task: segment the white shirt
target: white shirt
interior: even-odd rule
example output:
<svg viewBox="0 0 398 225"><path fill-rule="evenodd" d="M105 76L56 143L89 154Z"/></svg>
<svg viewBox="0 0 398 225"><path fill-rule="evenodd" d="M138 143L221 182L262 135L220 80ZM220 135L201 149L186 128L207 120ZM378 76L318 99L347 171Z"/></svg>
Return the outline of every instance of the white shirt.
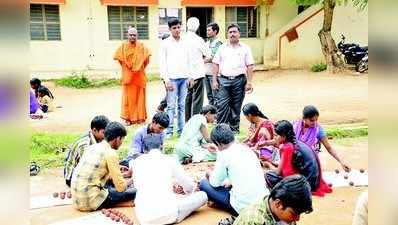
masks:
<svg viewBox="0 0 398 225"><path fill-rule="evenodd" d="M212 62L219 65L219 72L221 75L233 77L242 74L247 74L247 66L254 65L254 59L250 47L243 43L239 42L237 46L233 46L228 42L220 46L215 56L214 57Z"/></svg>
<svg viewBox="0 0 398 225"><path fill-rule="evenodd" d="M173 182L174 180L183 187L185 193L192 193L194 190L194 183L191 177L185 172L183 168L176 159L161 153L160 150L154 149L148 153L140 156L133 162L133 175L134 185L137 190L135 201L135 209L137 217L141 225L154 225L175 223L178 215L178 211L177 198L173 191Z"/></svg>
<svg viewBox="0 0 398 225"><path fill-rule="evenodd" d="M226 149L218 152L217 158L214 169L209 177L209 181L212 186L217 187L221 186L227 178L233 186L230 192L230 203L235 210L239 213L243 209L268 194L269 194L269 190L267 189L263 171L259 161L255 153L248 148L248 147L238 143L234 143Z"/></svg>
<svg viewBox="0 0 398 225"><path fill-rule="evenodd" d="M159 55L159 59L160 77L166 81L168 81L171 79L188 78L190 77L189 60L189 50L185 40L182 35L178 41L174 39L172 35L171 36L162 41L160 50Z"/></svg>
<svg viewBox="0 0 398 225"><path fill-rule="evenodd" d="M185 36L184 39L186 42L189 49L189 65L191 78L196 79L204 77L206 73L206 70L204 61L204 57L207 58L211 58L211 55L210 50L206 45L203 39L195 33L191 31L188 31Z"/></svg>

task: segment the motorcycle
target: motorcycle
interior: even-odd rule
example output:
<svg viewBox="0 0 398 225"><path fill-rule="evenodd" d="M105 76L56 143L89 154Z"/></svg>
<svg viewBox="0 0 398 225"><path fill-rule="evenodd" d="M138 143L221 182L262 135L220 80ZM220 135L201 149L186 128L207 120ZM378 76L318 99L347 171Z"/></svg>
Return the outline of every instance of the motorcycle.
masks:
<svg viewBox="0 0 398 225"><path fill-rule="evenodd" d="M357 44L353 43L345 43L345 36L341 34L341 39L337 46L340 52L344 55L345 63L349 65L355 65L355 67L356 71L362 73L368 70L368 46L364 46L362 47Z"/></svg>

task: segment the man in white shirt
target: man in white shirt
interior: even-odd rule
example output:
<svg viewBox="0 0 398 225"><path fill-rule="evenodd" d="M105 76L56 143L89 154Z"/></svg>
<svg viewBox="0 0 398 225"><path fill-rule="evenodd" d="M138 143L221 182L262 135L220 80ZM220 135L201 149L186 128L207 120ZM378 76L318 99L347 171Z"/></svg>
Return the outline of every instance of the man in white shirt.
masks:
<svg viewBox="0 0 398 225"><path fill-rule="evenodd" d="M196 186L192 179L184 170L175 158L162 154L159 148L161 144L161 137L157 134L150 134L145 137L145 153L135 160L132 166L134 185L137 190L135 202L135 211L138 219L141 225L153 225L179 223L194 211L207 203L207 194L201 191L195 191ZM186 195L177 195L174 190L177 185Z"/></svg>
<svg viewBox="0 0 398 225"><path fill-rule="evenodd" d="M177 19L173 19L167 22L168 24L171 36L162 41L162 43L159 54L159 59L160 77L164 80L167 93L167 113L170 119L169 125L166 131L166 138L170 138L173 134L174 118L174 114L177 108L177 134L180 135L185 123L185 101L187 94L187 85L190 80L189 57L189 53L187 45L181 36L181 22Z"/></svg>
<svg viewBox="0 0 398 225"><path fill-rule="evenodd" d="M266 195L270 193L266 186L263 170L257 157L254 152L247 147L234 141L234 135L230 128L227 124L219 124L211 131L211 139L218 149L217 159L213 170L208 171L206 178L201 180L200 185L200 190L206 192L209 200L215 203L215 205L226 210L236 217L243 209Z"/></svg>
<svg viewBox="0 0 398 225"><path fill-rule="evenodd" d="M189 62L190 74L193 80L193 84L188 87L188 93L186 98L185 119L186 123L194 114L199 114L203 105L204 91L204 79L206 71L205 69L204 58L209 59L210 57L210 49L208 49L203 39L195 33L199 27L200 23L196 17L190 17L187 21L187 32L185 36L185 40L189 49Z"/></svg>
<svg viewBox="0 0 398 225"><path fill-rule="evenodd" d="M211 87L213 76L213 68L212 59L216 53L218 49L222 44L222 42L217 38L219 31L219 26L217 23L213 22L207 25L207 33L208 41L206 42L207 48L209 48L211 52L211 58L207 59L205 59L205 64L206 70L205 83L208 101L210 105L216 106L216 93L213 93L212 87Z"/></svg>
<svg viewBox="0 0 398 225"><path fill-rule="evenodd" d="M228 123L234 133L239 133L240 115L242 104L245 96L245 92L253 92L252 80L254 65L254 61L251 50L247 45L239 41L240 33L239 25L234 24L229 25L227 30L228 34L228 42L221 45L213 59L213 90L218 90L217 97L217 106L218 110L217 119L217 123Z"/></svg>

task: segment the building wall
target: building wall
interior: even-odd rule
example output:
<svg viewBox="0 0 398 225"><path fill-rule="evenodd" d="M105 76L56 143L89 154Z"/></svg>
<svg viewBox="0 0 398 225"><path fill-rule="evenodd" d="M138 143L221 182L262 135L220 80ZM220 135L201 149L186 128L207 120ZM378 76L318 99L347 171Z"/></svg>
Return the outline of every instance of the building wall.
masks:
<svg viewBox="0 0 398 225"><path fill-rule="evenodd" d="M84 72L90 75L112 77L119 77L120 67L113 59L113 54L122 41L109 40L108 36L108 22L107 7L101 4L99 0L89 0L85 1L77 0L69 0L64 5L59 6L61 27L61 41L30 41L30 67L32 76L37 76L41 78L55 78L69 75L74 72ZM181 6L181 0L159 0L159 5L148 6L149 20L149 40L141 40L145 45L149 47L152 53L151 61L147 69L147 73L157 73L158 69L158 50L161 42L157 39L158 27L158 8L182 8L183 25L186 20L186 12L185 7ZM249 45L252 49L256 63L262 63L263 59L263 44L265 36L265 29L261 26L265 25L265 8L260 6L259 28L260 38L241 39L243 42ZM220 26L220 39L225 40L225 6L214 6L214 19Z"/></svg>
<svg viewBox="0 0 398 225"><path fill-rule="evenodd" d="M281 50L281 64L282 68L310 68L314 63L324 62L324 58L322 52L318 34L323 22L323 11L296 29L300 38L289 43L286 37L282 37ZM339 6L335 8L332 30L332 35L337 44L340 40L340 35L343 34L346 36L346 42L354 42L363 45L368 45L368 15L367 11L358 11L358 9L350 5L346 6Z"/></svg>
<svg viewBox="0 0 398 225"><path fill-rule="evenodd" d="M272 6L270 6L269 11L269 20L268 24L269 28L269 34L271 35L279 30L294 18L297 16L297 9L298 9L297 5L287 0L275 0Z"/></svg>

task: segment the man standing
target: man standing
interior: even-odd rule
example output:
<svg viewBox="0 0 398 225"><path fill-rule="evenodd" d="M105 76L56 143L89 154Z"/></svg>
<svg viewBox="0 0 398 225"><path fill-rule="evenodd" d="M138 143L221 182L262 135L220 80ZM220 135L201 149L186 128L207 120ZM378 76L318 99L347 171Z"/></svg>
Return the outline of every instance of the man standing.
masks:
<svg viewBox="0 0 398 225"><path fill-rule="evenodd" d="M199 114L201 110L203 105L204 91L204 82L205 72L204 58L210 58L210 53L203 39L195 33L199 27L200 23L196 17L192 17L187 20L187 33L185 39L189 48L189 62L190 74L193 79L193 84L188 87L188 91L186 99L185 112L185 119L186 123L194 114Z"/></svg>
<svg viewBox="0 0 398 225"><path fill-rule="evenodd" d="M146 85L145 68L149 63L149 59L151 54L148 48L145 47L142 43L137 41L138 35L136 28L132 27L128 27L128 41L122 44L117 50L113 59L118 61L122 68L122 76L121 80L122 88L122 101L121 118L124 119L127 125L143 123L147 119L146 104Z"/></svg>
<svg viewBox="0 0 398 225"><path fill-rule="evenodd" d="M165 82L167 93L167 113L170 119L169 125L166 131L166 138L170 138L173 134L173 127L174 123L173 120L175 111L177 107L177 134L180 135L185 123L185 101L187 94L188 79L190 78L189 63L189 57L187 45L181 36L181 22L177 19L168 20L168 26L171 33L171 36L163 41L159 53L159 60L160 76Z"/></svg>
<svg viewBox="0 0 398 225"><path fill-rule="evenodd" d="M218 38L217 36L219 32L219 27L217 23L212 22L207 25L207 31L208 41L206 42L207 48L209 48L211 52L211 58L207 59L205 59L206 65L205 63L206 69L206 75L205 82L208 101L210 105L216 106L216 98L215 94L212 89L211 85L213 77L213 67L212 60L218 49L222 44L222 43Z"/></svg>
<svg viewBox="0 0 398 225"><path fill-rule="evenodd" d="M227 29L229 42L221 45L213 59L213 90L218 90L217 99L217 105L218 109L217 120L218 123L225 123L229 124L234 133L239 133L240 113L243 101L245 96L245 91L253 91L252 82L252 78L254 65L254 61L251 50L247 45L239 41L240 34L240 30L239 26L235 24L230 24ZM220 74L219 78L216 74Z"/></svg>

